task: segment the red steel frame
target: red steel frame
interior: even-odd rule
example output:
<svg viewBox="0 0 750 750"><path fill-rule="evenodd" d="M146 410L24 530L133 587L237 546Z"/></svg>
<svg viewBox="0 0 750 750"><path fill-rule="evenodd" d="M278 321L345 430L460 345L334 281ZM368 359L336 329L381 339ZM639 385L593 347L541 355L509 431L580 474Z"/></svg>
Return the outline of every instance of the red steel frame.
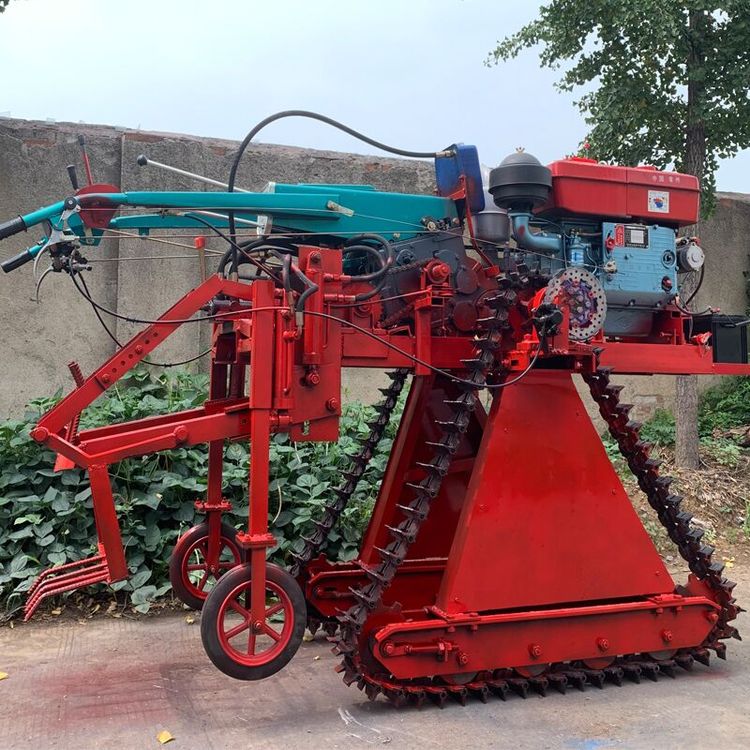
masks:
<svg viewBox="0 0 750 750"><path fill-rule="evenodd" d="M564 328L545 353L557 369L536 370L494 399L488 413L479 405L425 525L385 598L386 613L373 619L374 653L389 673L402 678L587 658L700 644L710 629L718 607L707 588L691 576L684 594L674 594L675 586L633 510L571 381L571 374L593 368L592 346L569 342ZM31 436L58 452L61 466L77 465L89 471L99 542L98 556L43 573L26 605L29 618L43 597L99 581L113 582L128 576L107 468L125 458L184 445L209 444L208 497L198 507L207 513L211 537L209 563L218 561L221 513L229 507L221 493L223 445L226 440L249 439L251 446L248 529L236 537L252 565L252 619L264 619L265 557L275 541L268 528L269 443L273 432L288 432L294 440L335 440L338 434L342 367L409 368L416 374L360 555L363 565L372 563L410 483L422 477L413 467L423 458L445 398L456 390L451 380L427 366L460 372L473 347L470 337L431 335L431 308L440 293L426 284L416 306L415 329L349 328L338 320L314 315L345 315L336 306L352 300L343 291L340 252L305 246L300 253L299 265L320 288L308 301L308 314L301 328L282 291L265 279L246 285L216 276L207 279L131 340L40 420ZM202 408L77 432L72 428L81 412L190 317L219 297L230 301L214 324L210 395ZM621 373L749 374L748 365L716 364L709 345L684 341L682 316L666 312L661 332L650 342L596 342L604 348L600 361ZM363 583L362 567L317 560L310 565L304 581L308 604L321 615L331 618L351 604L350 587ZM502 357L505 368L523 370L538 343L532 332Z"/></svg>

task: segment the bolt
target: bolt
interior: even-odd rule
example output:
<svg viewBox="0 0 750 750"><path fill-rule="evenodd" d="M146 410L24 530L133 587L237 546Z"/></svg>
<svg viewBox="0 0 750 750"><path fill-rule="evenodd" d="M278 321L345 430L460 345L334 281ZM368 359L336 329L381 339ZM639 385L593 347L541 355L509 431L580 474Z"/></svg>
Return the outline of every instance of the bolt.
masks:
<svg viewBox="0 0 750 750"><path fill-rule="evenodd" d="M597 641L597 646L601 652L605 652L609 650L610 644L607 638L598 638Z"/></svg>
<svg viewBox="0 0 750 750"><path fill-rule="evenodd" d="M395 651L395 645L391 642L387 642L383 644L381 650L385 656L392 656Z"/></svg>
<svg viewBox="0 0 750 750"><path fill-rule="evenodd" d="M672 631L666 629L661 631L661 636L662 640L666 643L670 643L673 639L673 635Z"/></svg>
<svg viewBox="0 0 750 750"><path fill-rule="evenodd" d="M326 409L331 412L336 412L339 407L339 403L338 399L334 398L329 398L326 402Z"/></svg>
<svg viewBox="0 0 750 750"><path fill-rule="evenodd" d="M41 443L45 441L49 436L49 432L46 428L42 427L35 427L30 433L32 438L37 442Z"/></svg>
<svg viewBox="0 0 750 750"><path fill-rule="evenodd" d="M141 355L139 354L143 353L143 346L139 344L135 348L136 355L137 354Z"/></svg>
<svg viewBox="0 0 750 750"><path fill-rule="evenodd" d="M321 255L319 251L314 251L310 253L309 258L310 263L319 263L321 259Z"/></svg>
<svg viewBox="0 0 750 750"><path fill-rule="evenodd" d="M528 648L529 653L532 658L540 658L542 654L542 649L539 644L531 643Z"/></svg>
<svg viewBox="0 0 750 750"><path fill-rule="evenodd" d="M306 385L311 386L317 386L320 382L320 377L319 373L315 371L310 371L305 376L305 381Z"/></svg>
<svg viewBox="0 0 750 750"><path fill-rule="evenodd" d="M256 632L260 632L263 628L263 624L260 620L256 620L252 625L252 629Z"/></svg>
<svg viewBox="0 0 750 750"><path fill-rule="evenodd" d="M717 613L713 612L709 612L705 615L709 622L713 623L717 622L719 618Z"/></svg>
<svg viewBox="0 0 750 750"><path fill-rule="evenodd" d="M188 428L184 425L178 425L175 429L173 433L174 437L179 442L183 442L187 440L188 436Z"/></svg>
<svg viewBox="0 0 750 750"><path fill-rule="evenodd" d="M110 383L111 378L109 374L108 373L104 373L101 377L101 381L106 384Z"/></svg>
<svg viewBox="0 0 750 750"><path fill-rule="evenodd" d="M463 666L467 664L469 659L468 654L464 653L466 652L461 651L457 656L458 663L462 666Z"/></svg>

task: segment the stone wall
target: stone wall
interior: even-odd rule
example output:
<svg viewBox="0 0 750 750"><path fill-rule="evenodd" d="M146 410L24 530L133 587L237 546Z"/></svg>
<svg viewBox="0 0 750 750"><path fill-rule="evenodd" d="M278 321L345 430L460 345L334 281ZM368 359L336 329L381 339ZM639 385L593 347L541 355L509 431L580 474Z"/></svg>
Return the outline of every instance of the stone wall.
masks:
<svg viewBox="0 0 750 750"><path fill-rule="evenodd" d="M32 210L71 193L65 166L74 162L83 177L77 135L85 135L96 181L116 184L127 190L202 189L202 185L153 168L139 168L135 161L138 154L221 180L226 179L237 144L231 141L137 131L101 126L0 119L0 221ZM0 276L0 417L20 415L27 400L71 386L64 364L75 358L87 374L113 352L114 344L102 330L90 308L65 278L54 274L44 284L39 305L34 300L34 282L29 266L8 276ZM154 244L128 238L110 239L88 254L95 271L87 276L93 298L119 313L145 318L156 316L199 281L199 263L190 247ZM431 192L434 186L432 169L429 163L258 144L249 148L236 184L252 189L261 188L267 181L292 182L364 183L396 192ZM708 257L706 276L699 303L718 305L727 312L744 312L746 305L744 272L750 269L747 239L750 235L750 195L720 194L717 214L703 227L703 238ZM673 378L661 377L627 378L628 397L637 403L642 413L672 403ZM185 326L156 351L153 358L169 361L192 357L206 346L208 331ZM354 370L343 380L348 398L376 399L376 386L382 383L380 375ZM5 240L0 247L0 257L5 258L33 243L34 233L28 233ZM122 341L132 334L133 326L120 321L112 323L113 333Z"/></svg>

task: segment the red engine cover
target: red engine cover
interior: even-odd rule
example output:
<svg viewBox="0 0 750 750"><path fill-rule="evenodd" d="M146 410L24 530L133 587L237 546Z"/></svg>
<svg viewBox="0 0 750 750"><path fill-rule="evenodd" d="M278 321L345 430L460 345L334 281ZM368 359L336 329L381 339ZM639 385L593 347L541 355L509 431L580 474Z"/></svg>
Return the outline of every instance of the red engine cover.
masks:
<svg viewBox="0 0 750 750"><path fill-rule="evenodd" d="M696 177L680 173L660 171L653 167L624 167L607 165L588 158L573 157L553 162L549 166L552 173L552 197L538 212L542 215L579 215L618 219L635 219L670 226L687 226L697 222L699 210L700 188Z"/></svg>

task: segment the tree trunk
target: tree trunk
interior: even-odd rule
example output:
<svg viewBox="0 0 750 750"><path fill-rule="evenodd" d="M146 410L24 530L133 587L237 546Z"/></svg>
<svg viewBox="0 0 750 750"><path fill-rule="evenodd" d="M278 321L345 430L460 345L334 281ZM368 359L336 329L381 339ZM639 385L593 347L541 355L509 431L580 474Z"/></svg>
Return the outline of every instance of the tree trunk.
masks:
<svg viewBox="0 0 750 750"><path fill-rule="evenodd" d="M676 407L675 411L676 433L676 440L675 461L678 466L686 468L699 468L698 402L697 375L685 375L676 377Z"/></svg>
<svg viewBox="0 0 750 750"><path fill-rule="evenodd" d="M688 93L684 163L684 170L702 180L705 166L706 150L705 128L701 106L706 91L702 76L699 72L705 61L703 43L710 17L704 12L692 10L689 15L689 50L687 63ZM676 397L675 410L676 432L676 448L675 459L678 466L689 468L699 468L698 399L697 375L685 375L676 377ZM697 226L691 228L690 234L698 234Z"/></svg>

